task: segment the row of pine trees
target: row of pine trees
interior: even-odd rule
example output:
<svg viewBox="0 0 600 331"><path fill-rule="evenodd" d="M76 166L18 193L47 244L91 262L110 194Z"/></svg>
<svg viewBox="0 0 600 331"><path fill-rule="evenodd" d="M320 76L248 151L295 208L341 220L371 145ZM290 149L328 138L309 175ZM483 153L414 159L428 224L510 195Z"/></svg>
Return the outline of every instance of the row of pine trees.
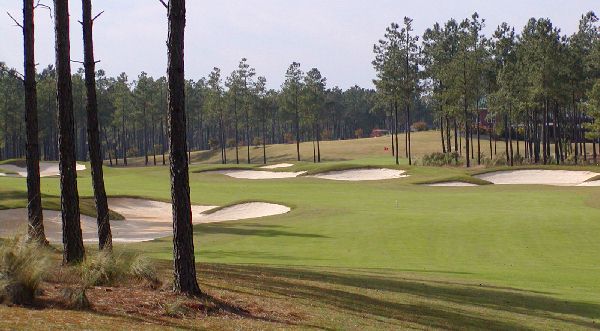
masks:
<svg viewBox="0 0 600 331"><path fill-rule="evenodd" d="M381 107L374 90L354 86L346 90L336 87L328 87L326 79L316 67L304 73L298 63L293 63L285 74L286 79L280 90L268 89L265 77L257 75L246 59L242 59L236 69L225 77L219 68L214 68L208 76L197 80L187 79L185 83L187 124L186 132L190 150L211 150L220 154L223 163L247 162L248 146L316 140L349 139L366 136L374 129L390 129L393 121L385 108ZM130 157L143 157L146 165L166 164L169 146L166 138L167 82L166 77L154 78L143 72L133 79L123 73L116 77L107 77L103 70L97 70L96 83L100 139L102 154L108 165L126 166ZM0 94L6 97L0 108L0 159L23 158L25 134L23 119L24 91L16 71L0 63ZM44 125L39 129L41 157L46 160L58 160L58 143L56 93L56 71L54 66L48 66L37 75L39 118ZM72 74L75 126L76 156L78 160L88 160L86 105L86 88L83 68ZM420 105L416 115L418 120L432 122L425 105ZM266 162L269 155L265 156L252 162ZM235 149L227 155L227 148Z"/></svg>
<svg viewBox="0 0 600 331"><path fill-rule="evenodd" d="M547 18L531 18L521 30L506 23L500 24L491 36L484 35L485 21L476 13L464 20L451 19L442 24L438 23L427 29L421 37L414 33L411 18L405 18L402 25L393 23L387 28L384 36L374 47L374 67L377 73L375 81L378 95L387 103L389 111L394 115L395 151L398 157L397 129L401 123L410 128L412 108L416 99L426 103L441 132L440 139L443 152L461 154L469 167L473 158L480 165L485 156L492 157L492 138L488 147L481 144L481 134L501 136L507 144L506 162L512 165L515 159L526 159L532 163L576 163L588 160L589 151L587 145L592 142L593 161L598 156L596 147L600 134L600 95L600 26L594 11L581 16L577 32L567 36ZM525 142L523 150L513 149L513 140ZM408 130L407 149L410 163L410 130Z"/></svg>

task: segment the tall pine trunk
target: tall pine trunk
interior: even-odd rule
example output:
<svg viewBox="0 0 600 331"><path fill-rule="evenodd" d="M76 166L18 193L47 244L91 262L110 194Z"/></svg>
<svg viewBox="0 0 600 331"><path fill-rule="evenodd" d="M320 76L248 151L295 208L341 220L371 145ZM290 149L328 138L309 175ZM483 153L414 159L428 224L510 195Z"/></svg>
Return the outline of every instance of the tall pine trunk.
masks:
<svg viewBox="0 0 600 331"><path fill-rule="evenodd" d="M398 108L397 101L395 101L394 104L394 125L395 145L395 161L398 166L399 163L399 149L398 144L399 146L398 135Z"/></svg>
<svg viewBox="0 0 600 331"><path fill-rule="evenodd" d="M39 162L40 158L38 128L37 90L36 83L34 21L34 5L33 0L23 0L23 27L22 25L24 40L24 65L25 111L26 133L26 164L27 168L28 222L28 235L30 240L44 244L47 243L44 229L42 208L40 186L40 177Z"/></svg>
<svg viewBox="0 0 600 331"><path fill-rule="evenodd" d="M443 123L443 119L440 115L439 121L440 125L440 135L442 147L442 152L445 154L447 152L445 143L444 128Z"/></svg>
<svg viewBox="0 0 600 331"><path fill-rule="evenodd" d="M412 160L411 141L411 128L410 109L410 104L407 104L406 108L407 116L407 153L408 161L409 165L412 165Z"/></svg>
<svg viewBox="0 0 600 331"><path fill-rule="evenodd" d="M191 210L187 153L185 100L184 51L184 34L186 18L185 0L170 0L168 7L168 44L168 102L169 122L170 158L171 189L173 220L174 291L192 295L200 295L201 291L197 283L193 239L192 215Z"/></svg>
<svg viewBox="0 0 600 331"><path fill-rule="evenodd" d="M54 0L55 37L56 66L57 78L57 91L59 138L59 158L60 176L63 243L64 248L63 255L63 263L70 264L81 262L85 255L80 221L79 198L77 187L77 179L75 155L75 138L72 88L71 76L69 20L68 0Z"/></svg>
<svg viewBox="0 0 600 331"><path fill-rule="evenodd" d="M299 119L298 98L298 91L295 91L295 99L294 103L295 109L295 122L296 140L297 160L298 161L300 161L300 132L299 123L300 119Z"/></svg>
<svg viewBox="0 0 600 331"><path fill-rule="evenodd" d="M112 237L109 218L109 212L103 177L101 147L100 143L98 119L98 112L95 75L95 65L93 45L93 30L92 7L91 0L82 0L83 19L82 21L83 31L84 53L85 81L87 92L87 120L88 146L90 158L94 196L97 212L97 220L99 244L100 250L108 249L112 250Z"/></svg>
<svg viewBox="0 0 600 331"><path fill-rule="evenodd" d="M318 123L317 124L317 134L316 132L317 140L317 162L320 163L321 161L320 141L321 140L320 133L320 127Z"/></svg>

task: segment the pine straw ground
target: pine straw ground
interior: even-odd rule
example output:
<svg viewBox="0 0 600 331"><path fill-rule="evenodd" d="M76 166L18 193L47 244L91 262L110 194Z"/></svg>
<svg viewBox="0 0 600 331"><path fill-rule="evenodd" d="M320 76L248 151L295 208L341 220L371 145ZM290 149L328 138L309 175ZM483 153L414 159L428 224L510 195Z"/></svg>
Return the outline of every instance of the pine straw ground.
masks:
<svg viewBox="0 0 600 331"><path fill-rule="evenodd" d="M201 283L201 289L208 290L202 297L191 297L176 294L171 290L169 281L158 288L147 282L134 279L123 280L111 286L94 286L87 289L86 294L91 306L84 308L74 307L71 301L65 296L65 292L80 288L79 282L71 268L65 267L55 267L42 283L33 306L0 305L0 329L139 329L147 330L168 328L181 329L227 329L243 327L245 329L263 329L267 327L291 327L300 325L303 319L301 315L294 312L292 306L268 300L258 300L249 293L237 292L225 289L226 281L213 276L205 280L211 284ZM171 279L170 266L164 262L159 265L162 279ZM216 276L216 271L207 274Z"/></svg>
<svg viewBox="0 0 600 331"><path fill-rule="evenodd" d="M600 310L597 305L554 298L545 293L469 282L457 282L439 275L425 276L406 271L400 273L389 270L329 270L314 268L210 264L199 264L200 287L209 295L203 298L190 298L173 294L166 285L156 290L140 282L130 281L110 287L93 287L86 292L92 306L84 310L70 309L61 292L76 281L65 268L57 268L42 286L42 292L34 307L23 307L0 305L0 329L125 330L182 329L238 330L311 329L331 330L340 329L365 330L411 329L528 330L541 329L573 330L597 328ZM160 262L161 275L165 280L171 279L169 263Z"/></svg>

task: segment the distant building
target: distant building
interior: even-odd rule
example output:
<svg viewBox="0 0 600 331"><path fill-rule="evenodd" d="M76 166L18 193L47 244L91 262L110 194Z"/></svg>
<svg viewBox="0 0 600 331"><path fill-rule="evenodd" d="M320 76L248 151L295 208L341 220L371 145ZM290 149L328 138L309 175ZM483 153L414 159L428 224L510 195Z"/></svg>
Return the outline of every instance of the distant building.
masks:
<svg viewBox="0 0 600 331"><path fill-rule="evenodd" d="M389 134L389 130L381 129L373 129L371 133L370 137L381 137Z"/></svg>

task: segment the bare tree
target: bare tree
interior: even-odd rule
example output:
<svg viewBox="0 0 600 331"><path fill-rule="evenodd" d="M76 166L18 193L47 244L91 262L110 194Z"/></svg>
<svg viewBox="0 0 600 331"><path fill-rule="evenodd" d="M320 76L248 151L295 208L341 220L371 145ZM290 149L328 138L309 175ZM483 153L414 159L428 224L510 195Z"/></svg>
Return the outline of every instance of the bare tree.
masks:
<svg viewBox="0 0 600 331"><path fill-rule="evenodd" d="M93 44L93 24L95 20L101 13L92 18L92 7L91 0L82 0L82 22L83 32L84 54L85 81L87 93L87 122L88 144L94 193L94 197L97 211L97 220L99 244L99 250L112 250L112 236L109 218L109 211L103 176L103 171L102 167L103 163L100 140L98 120L98 110L96 90L95 71L95 64Z"/></svg>
<svg viewBox="0 0 600 331"><path fill-rule="evenodd" d="M23 25L18 24L22 29L24 40L24 76L25 106L26 138L26 164L27 168L28 216L28 233L29 239L43 244L47 244L44 228L40 186L40 175L39 162L40 158L38 128L38 114L35 57L34 13L35 7L33 0L23 0Z"/></svg>
<svg viewBox="0 0 600 331"><path fill-rule="evenodd" d="M77 263L83 260L85 252L83 244L80 220L79 199L77 187L77 181L75 149L75 138L73 104L70 55L69 15L68 0L54 0L55 38L57 85L58 118L59 134L59 157L63 242L64 247L63 258L63 263L68 264Z"/></svg>
<svg viewBox="0 0 600 331"><path fill-rule="evenodd" d="M174 247L173 251L174 257L174 291L192 295L200 295L201 291L197 283L194 252L192 219L190 197L186 132L184 56L184 35L186 19L185 0L170 0L168 6L168 67L167 71L168 81L168 101L170 156L171 190L173 217Z"/></svg>

